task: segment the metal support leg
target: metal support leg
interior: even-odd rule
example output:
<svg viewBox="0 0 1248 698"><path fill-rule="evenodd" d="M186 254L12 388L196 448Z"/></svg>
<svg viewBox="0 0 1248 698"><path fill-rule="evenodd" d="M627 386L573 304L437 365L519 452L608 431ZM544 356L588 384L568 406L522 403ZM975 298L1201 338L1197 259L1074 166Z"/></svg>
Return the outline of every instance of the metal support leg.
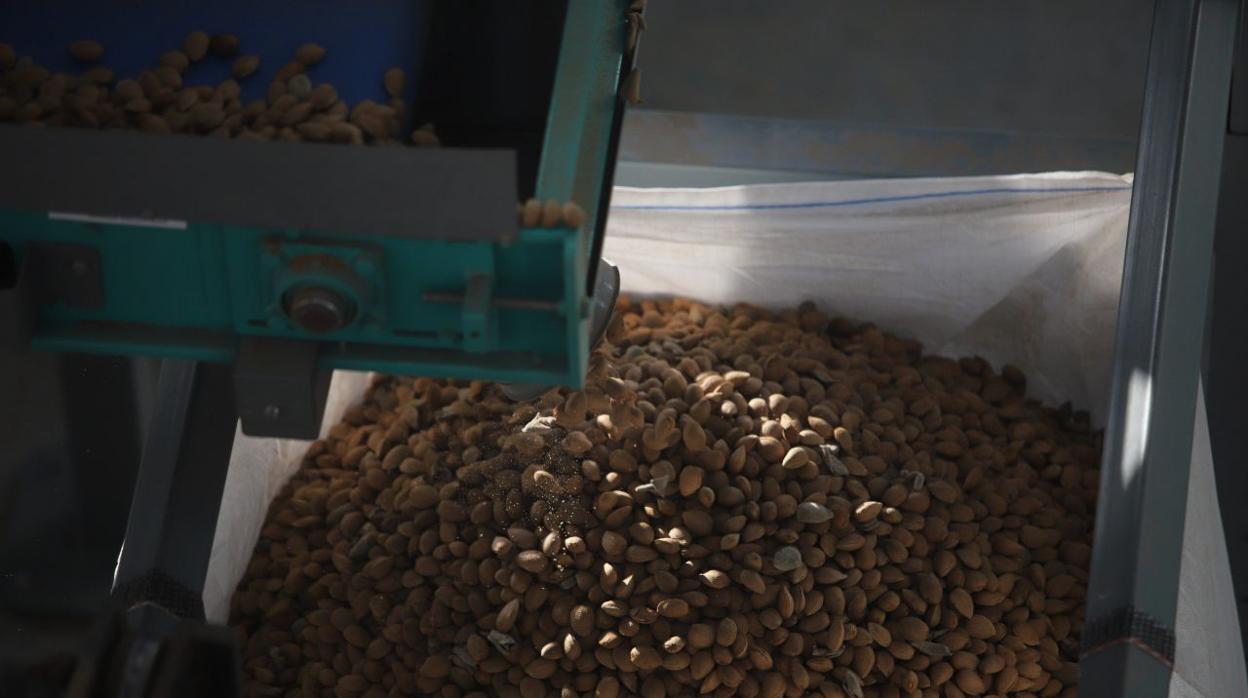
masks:
<svg viewBox="0 0 1248 698"><path fill-rule="evenodd" d="M1238 0L1160 0L1156 7L1118 321L1114 372L1086 614L1079 695L1100 698L1145 698L1167 696L1174 659L1174 633L1187 492L1211 264L1219 175L1227 117Z"/></svg>
<svg viewBox="0 0 1248 698"><path fill-rule="evenodd" d="M1248 267L1248 132L1227 135L1217 235L1215 242L1216 265L1210 323L1209 352L1206 379L1213 458L1218 496L1233 580L1240 628L1248 628L1248 510L1243 505L1248 492L1248 470L1244 466L1242 450L1244 416L1248 414L1248 365L1243 362L1248 353L1248 277L1243 273Z"/></svg>
<svg viewBox="0 0 1248 698"><path fill-rule="evenodd" d="M201 597L237 421L231 367L186 361L165 361L160 372L157 402L142 461L112 593L128 608L150 602L182 618L201 619L205 616Z"/></svg>

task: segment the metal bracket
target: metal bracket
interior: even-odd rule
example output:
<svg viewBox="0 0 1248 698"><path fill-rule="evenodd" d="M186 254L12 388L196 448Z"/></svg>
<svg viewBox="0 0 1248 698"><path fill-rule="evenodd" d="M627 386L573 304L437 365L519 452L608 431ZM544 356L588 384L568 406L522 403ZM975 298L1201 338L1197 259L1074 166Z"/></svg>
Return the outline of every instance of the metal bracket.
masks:
<svg viewBox="0 0 1248 698"><path fill-rule="evenodd" d="M38 273L39 304L65 303L69 306L86 309L98 309L104 304L104 294L100 271L99 252L89 245L62 243L30 243L25 253Z"/></svg>
<svg viewBox="0 0 1248 698"><path fill-rule="evenodd" d="M233 378L236 410L244 433L251 436L304 439L314 439L318 436L333 371L317 369L318 343L253 337L244 337L240 342Z"/></svg>
<svg viewBox="0 0 1248 698"><path fill-rule="evenodd" d="M589 339L591 349L595 348L602 340L613 317L620 290L620 276L618 267L601 257L596 264L596 286L591 298ZM500 386L504 394L513 401L526 402L536 399L554 386L541 384L503 383Z"/></svg>
<svg viewBox="0 0 1248 698"><path fill-rule="evenodd" d="M491 276L487 274L474 274L468 278L462 312L462 325L464 333L464 347L466 351L475 353L487 351L492 343L491 329L493 316L491 305L491 300L493 293L493 285Z"/></svg>
<svg viewBox="0 0 1248 698"><path fill-rule="evenodd" d="M25 247L19 263L13 250L7 244L0 248L0 345L15 351L22 351L28 346L33 333L39 305L61 303L77 308L94 309L103 306L104 298L98 250L88 245L61 243L30 243Z"/></svg>
<svg viewBox="0 0 1248 698"><path fill-rule="evenodd" d="M285 325L315 335L340 331L354 325L384 325L386 320L384 267L381 248L376 245L330 241L291 242L272 236L260 251L260 265L272 284L265 290L271 294L266 321L271 328ZM335 298L336 308L327 308L337 316L335 321L318 328L315 323L303 323L291 307L292 295L300 290L321 292Z"/></svg>

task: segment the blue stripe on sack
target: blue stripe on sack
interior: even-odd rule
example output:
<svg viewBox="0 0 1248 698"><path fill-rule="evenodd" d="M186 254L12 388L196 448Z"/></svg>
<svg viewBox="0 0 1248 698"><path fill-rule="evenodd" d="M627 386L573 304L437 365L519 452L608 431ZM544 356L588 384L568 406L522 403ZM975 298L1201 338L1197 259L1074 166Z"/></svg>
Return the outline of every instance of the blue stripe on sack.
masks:
<svg viewBox="0 0 1248 698"><path fill-rule="evenodd" d="M650 205L646 204L626 205L612 205L612 209L629 210L697 211L735 211L827 208L873 204L996 194L1090 193L1122 191L1130 191L1131 187L1108 187L1068 188L1004 188L891 196L844 200L840 201L766 204L716 205L699 206L695 205Z"/></svg>

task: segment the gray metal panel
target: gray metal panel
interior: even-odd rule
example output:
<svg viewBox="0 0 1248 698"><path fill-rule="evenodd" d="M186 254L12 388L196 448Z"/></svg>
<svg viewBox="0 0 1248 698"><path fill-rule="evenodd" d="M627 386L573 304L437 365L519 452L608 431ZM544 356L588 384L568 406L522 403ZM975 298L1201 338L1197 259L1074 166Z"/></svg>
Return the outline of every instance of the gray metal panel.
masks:
<svg viewBox="0 0 1248 698"><path fill-rule="evenodd" d="M1047 0L1043 2L1002 2L991 0L891 0L882 3L857 0L680 0L649 3L642 68L645 105L663 110L802 118L891 127L928 127L961 130L995 130L1133 139L1138 129L1152 0Z"/></svg>
<svg viewBox="0 0 1248 698"><path fill-rule="evenodd" d="M332 144L262 142L117 131L93 131L0 125L0 151L7 166L0 168L0 207L104 216L152 218L259 228L308 230L464 241L513 238L517 229L515 156L511 150L435 149L400 147L354 147Z"/></svg>
<svg viewBox="0 0 1248 698"><path fill-rule="evenodd" d="M1163 0L1157 4L1141 135L1141 149L1133 195L1116 340L1115 361L1087 604L1080 696L1166 696L1169 682L1155 680L1171 670L1187 489L1211 263L1221 157L1228 102L1237 0Z"/></svg>
<svg viewBox="0 0 1248 698"><path fill-rule="evenodd" d="M809 173L806 179L821 179L830 177L965 176L1068 170L1131 171L1137 149L1134 138L1092 137L1031 132L898 128L876 125L852 125L833 121L631 109L626 116L619 158L630 162L791 173Z"/></svg>

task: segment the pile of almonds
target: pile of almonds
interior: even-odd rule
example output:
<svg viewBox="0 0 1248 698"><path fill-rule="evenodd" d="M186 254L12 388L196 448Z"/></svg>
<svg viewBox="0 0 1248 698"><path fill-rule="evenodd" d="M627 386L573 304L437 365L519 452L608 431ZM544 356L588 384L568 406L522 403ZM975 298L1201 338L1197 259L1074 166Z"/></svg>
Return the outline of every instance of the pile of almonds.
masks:
<svg viewBox="0 0 1248 698"><path fill-rule="evenodd" d="M571 201L561 203L557 200L551 199L543 201L533 197L517 205L518 224L522 228L534 228L538 227L549 228L563 227L570 228L579 228L587 222L587 214L579 204Z"/></svg>
<svg viewBox="0 0 1248 698"><path fill-rule="evenodd" d="M332 83L313 84L306 71L326 58L326 49L314 43L303 44L295 52L292 60L277 70L264 98L243 103L240 82L252 78L261 66L258 55L241 55L240 39L230 34L211 35L196 30L187 36L181 48L163 53L155 66L132 78L119 79L111 69L99 63L105 55L105 47L94 40L75 41L69 47L70 54L85 69L79 74L53 73L24 56L19 57L12 45L0 44L0 122L14 122L35 126L68 126L96 129L135 128L150 132L200 134L239 139L384 144L397 144L405 119L405 72L397 67L386 70L380 83L388 98L384 104L367 99L351 107L342 101ZM190 65L210 58L230 61L232 77L216 85L190 85L183 80ZM429 124L412 131L409 138L413 145L436 146L439 140Z"/></svg>
<svg viewBox="0 0 1248 698"><path fill-rule="evenodd" d="M751 306L713 307L685 300L623 301L582 391L551 391L535 404L510 403L491 383L381 377L325 440L317 441L270 511L254 556L233 598L233 621L244 640L244 668L251 696L662 696L859 697L1074 696L1101 442L1083 413L1045 407L1025 397L1025 377L1011 366L997 373L983 360L923 356L919 345L866 325L829 319L809 305L777 314Z"/></svg>

